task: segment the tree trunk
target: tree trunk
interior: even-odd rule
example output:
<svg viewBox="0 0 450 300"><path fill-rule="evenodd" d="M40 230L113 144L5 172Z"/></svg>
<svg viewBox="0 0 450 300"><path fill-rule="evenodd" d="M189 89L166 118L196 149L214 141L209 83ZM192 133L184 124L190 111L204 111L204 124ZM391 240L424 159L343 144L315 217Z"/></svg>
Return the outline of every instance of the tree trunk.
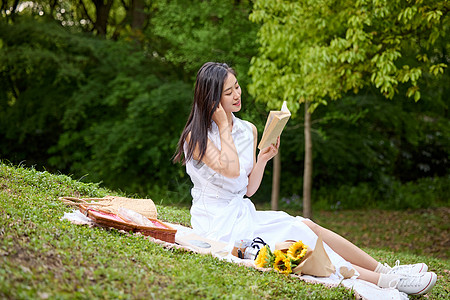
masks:
<svg viewBox="0 0 450 300"><path fill-rule="evenodd" d="M311 115L308 110L309 108L309 103L305 100L305 115L304 124L305 146L304 168L303 189L303 217L308 218L312 218L311 200L312 178L312 166L313 168L312 159L312 151L311 128Z"/></svg>
<svg viewBox="0 0 450 300"><path fill-rule="evenodd" d="M134 0L132 1L131 12L131 27L134 29L142 29L144 26L145 22L147 18L145 11L145 4L144 0Z"/></svg>
<svg viewBox="0 0 450 300"><path fill-rule="evenodd" d="M279 195L280 187L281 162L280 154L280 150L278 150L278 154L273 158L273 173L272 184L271 205L271 209L276 211L278 208Z"/></svg>
<svg viewBox="0 0 450 300"><path fill-rule="evenodd" d="M19 2L19 0L14 0L11 11L11 13L10 17L12 21L14 21L17 14L17 10L16 12ZM5 0L3 1L2 2L2 8L7 6L6 0Z"/></svg>
<svg viewBox="0 0 450 300"><path fill-rule="evenodd" d="M98 35L105 36L107 32L107 27L109 14L111 7L113 3L113 0L107 0L106 3L102 0L93 0L93 2L96 8L96 19L94 25L95 30L96 30Z"/></svg>
<svg viewBox="0 0 450 300"><path fill-rule="evenodd" d="M51 0L49 1L50 7L50 17L51 15L54 19L55 18L54 14L56 7L58 3L58 0Z"/></svg>

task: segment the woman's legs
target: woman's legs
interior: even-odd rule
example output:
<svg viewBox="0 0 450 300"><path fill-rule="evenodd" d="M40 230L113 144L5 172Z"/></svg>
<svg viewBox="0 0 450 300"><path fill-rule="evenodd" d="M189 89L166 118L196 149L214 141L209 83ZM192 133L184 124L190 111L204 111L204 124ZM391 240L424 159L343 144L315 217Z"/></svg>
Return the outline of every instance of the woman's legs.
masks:
<svg viewBox="0 0 450 300"><path fill-rule="evenodd" d="M365 252L341 236L325 228L324 228L309 220L302 221L317 235L321 235L324 242L332 249L343 258L354 265L358 266L372 273L377 274L373 272L376 268L379 263L373 258Z"/></svg>
<svg viewBox="0 0 450 300"><path fill-rule="evenodd" d="M355 265L352 266L357 270L360 275L359 274L358 279L361 279L367 281L376 285L378 285L380 276L380 274L373 271L368 270L364 268Z"/></svg>
<svg viewBox="0 0 450 300"><path fill-rule="evenodd" d="M376 260L359 248L344 238L333 232L320 226L309 220L302 221L317 235L322 237L323 241L332 249L343 258L352 264L355 269L359 272L358 278L372 283L383 288L390 288L395 287L400 291L409 294L422 294L426 293L435 285L437 278L436 274L432 272L422 272L422 268L417 272L402 273L388 272L387 274L375 272L379 264ZM414 265L409 265L405 268L411 271Z"/></svg>

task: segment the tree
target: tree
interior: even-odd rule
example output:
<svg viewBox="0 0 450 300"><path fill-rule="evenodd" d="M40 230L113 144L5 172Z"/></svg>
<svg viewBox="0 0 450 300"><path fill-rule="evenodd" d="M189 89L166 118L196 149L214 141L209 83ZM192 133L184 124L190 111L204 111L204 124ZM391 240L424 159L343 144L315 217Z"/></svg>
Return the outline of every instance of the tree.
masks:
<svg viewBox="0 0 450 300"><path fill-rule="evenodd" d="M135 38L141 36L143 31L148 24L149 19L148 17L152 10L152 3L141 0L70 0L66 1L46 0L23 1L13 0L3 0L0 10L0 13L12 22L20 15L32 14L40 18L53 19L65 27L90 32L102 37L118 39L120 35L131 36Z"/></svg>
<svg viewBox="0 0 450 300"><path fill-rule="evenodd" d="M222 1L218 0L198 1L190 0L178 1L156 0L157 9L146 32L149 36L161 38L164 42L164 47L154 47L158 55L162 56L167 61L183 68L190 78L194 78L201 65L208 61L226 62L236 69L241 85L247 82L247 74L250 59L255 53L255 43L257 26L248 20L251 7L250 1Z"/></svg>
<svg viewBox="0 0 450 300"><path fill-rule="evenodd" d="M273 168L272 183L271 204L271 209L274 210L278 210L279 204L280 185L281 165L281 155L280 150L277 155L273 158Z"/></svg>
<svg viewBox="0 0 450 300"><path fill-rule="evenodd" d="M88 180L103 181L106 185L144 194L160 189L177 188L186 175L181 168L172 164L171 159L190 108L193 79L197 68L207 60L226 61L236 68L245 82L250 58L254 53L253 47L245 47L252 44L256 34L255 25L248 20L249 2L244 1L237 3L215 1L193 2L191 7L184 4L174 5L161 1L152 2L155 14L150 28L139 22L130 22L132 28L141 30L140 43L119 34L115 40L107 30L106 38L97 34L91 22L82 27L81 21L85 20L78 7L71 6L73 2L59 2L51 9L47 7L48 1L41 1L42 7L33 6L30 10L20 12L15 20L0 23L0 79L0 131L1 157L17 163L25 159L30 163L78 176L89 174ZM89 16L95 16L95 8L92 2L84 0ZM110 11L112 15L124 15L124 9L113 5ZM108 30L117 29L113 20L122 20L118 17L108 21ZM123 1L124 8L128 11L130 2ZM95 31L89 34L79 31ZM11 129L11 124L19 124ZM176 53L176 59L170 53Z"/></svg>
<svg viewBox="0 0 450 300"><path fill-rule="evenodd" d="M396 93L402 92L418 101L421 97L420 86L427 77L438 77L448 71L448 53L450 44L446 38L450 27L448 15L449 7L448 1L385 1L381 0L339 1L334 0L316 1L285 1L261 0L255 2L251 20L262 24L258 34L259 54L252 61L250 72L254 81L250 91L259 99L264 99L269 107L278 107L283 99L289 102L292 110L298 108L300 103L307 102L312 103L308 111L313 112L317 106L338 99L352 91L356 93L365 87L374 87L387 98L392 99ZM311 215L311 211L303 211L306 217ZM309 180L305 174L304 180ZM311 200L303 198L307 202Z"/></svg>
<svg viewBox="0 0 450 300"><path fill-rule="evenodd" d="M73 35L54 23L39 22L26 18L17 21L12 25L0 22L0 142L1 146L0 156L15 162L25 160L31 164L43 165L48 157L47 149L56 143L62 131L60 119L64 113L66 100L70 98L84 78L84 71L97 62L89 60L90 52L99 45L92 38Z"/></svg>

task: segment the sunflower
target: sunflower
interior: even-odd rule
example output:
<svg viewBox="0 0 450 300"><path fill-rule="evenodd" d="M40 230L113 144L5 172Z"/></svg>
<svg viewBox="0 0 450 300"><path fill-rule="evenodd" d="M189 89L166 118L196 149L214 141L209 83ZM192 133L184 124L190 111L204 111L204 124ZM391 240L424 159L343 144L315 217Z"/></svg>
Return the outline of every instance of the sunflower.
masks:
<svg viewBox="0 0 450 300"><path fill-rule="evenodd" d="M307 252L308 248L308 246L302 243L304 242L301 241L297 241L299 242L296 242L290 246L287 252L287 257L291 259L293 261L297 263L299 263L303 258Z"/></svg>
<svg viewBox="0 0 450 300"><path fill-rule="evenodd" d="M281 251L279 250L275 250L274 253L275 256L274 269L280 272L281 273L288 274L292 273L291 262L289 258Z"/></svg>
<svg viewBox="0 0 450 300"><path fill-rule="evenodd" d="M274 257L268 245L265 245L259 252L257 258L256 257L255 263L257 267L265 268L272 267Z"/></svg>

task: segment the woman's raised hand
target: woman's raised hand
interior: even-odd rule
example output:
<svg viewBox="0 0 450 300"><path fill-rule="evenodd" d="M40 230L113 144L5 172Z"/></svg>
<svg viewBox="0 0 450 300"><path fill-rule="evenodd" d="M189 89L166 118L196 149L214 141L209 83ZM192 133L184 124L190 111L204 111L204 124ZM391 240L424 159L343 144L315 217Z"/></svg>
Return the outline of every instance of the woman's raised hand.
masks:
<svg viewBox="0 0 450 300"><path fill-rule="evenodd" d="M225 111L222 106L220 102L212 117L213 121L217 124L219 128L222 127L227 126L228 124L227 116Z"/></svg>
<svg viewBox="0 0 450 300"><path fill-rule="evenodd" d="M272 144L269 146L261 150L258 155L258 160L260 160L266 162L273 158L278 152L278 151L280 144L280 137L278 137L277 142L276 144Z"/></svg>

